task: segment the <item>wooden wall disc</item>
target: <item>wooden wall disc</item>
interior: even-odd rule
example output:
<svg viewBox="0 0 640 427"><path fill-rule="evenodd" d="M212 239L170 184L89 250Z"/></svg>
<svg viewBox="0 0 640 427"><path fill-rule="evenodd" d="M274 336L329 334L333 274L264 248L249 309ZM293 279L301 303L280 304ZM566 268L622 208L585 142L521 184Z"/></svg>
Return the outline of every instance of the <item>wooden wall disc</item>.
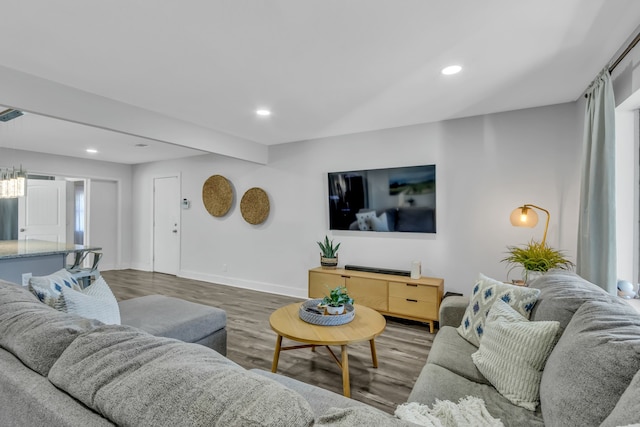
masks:
<svg viewBox="0 0 640 427"><path fill-rule="evenodd" d="M255 187L246 191L241 199L240 206L241 213L246 222L256 225L256 224L260 224L265 221L269 214L270 208L269 199L267 193L260 188Z"/></svg>
<svg viewBox="0 0 640 427"><path fill-rule="evenodd" d="M212 216L219 217L223 216L228 212L231 207L233 199L233 190L229 181L224 177L220 175L213 175L206 180L202 189L202 197L205 208Z"/></svg>

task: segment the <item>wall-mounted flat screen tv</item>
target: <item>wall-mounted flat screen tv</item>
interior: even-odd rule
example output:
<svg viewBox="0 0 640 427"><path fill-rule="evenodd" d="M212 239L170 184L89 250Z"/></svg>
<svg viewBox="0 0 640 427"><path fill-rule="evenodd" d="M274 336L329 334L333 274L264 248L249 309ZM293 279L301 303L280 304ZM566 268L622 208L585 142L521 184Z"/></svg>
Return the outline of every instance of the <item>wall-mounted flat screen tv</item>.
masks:
<svg viewBox="0 0 640 427"><path fill-rule="evenodd" d="M328 173L330 229L381 232L436 233L436 165L416 166Z"/></svg>

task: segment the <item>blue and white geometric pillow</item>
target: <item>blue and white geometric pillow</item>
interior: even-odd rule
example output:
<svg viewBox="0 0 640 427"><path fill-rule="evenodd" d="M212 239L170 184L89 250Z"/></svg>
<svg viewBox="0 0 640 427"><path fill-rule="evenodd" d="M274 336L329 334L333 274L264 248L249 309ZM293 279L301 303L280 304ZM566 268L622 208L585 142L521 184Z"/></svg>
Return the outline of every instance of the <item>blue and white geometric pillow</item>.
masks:
<svg viewBox="0 0 640 427"><path fill-rule="evenodd" d="M63 288L64 287L79 291L83 288L78 283L78 282L65 268L46 276L31 277L29 281L29 290L36 295L40 301L54 308L56 308L59 299Z"/></svg>
<svg viewBox="0 0 640 427"><path fill-rule="evenodd" d="M478 347L483 335L487 316L494 302L498 300L501 300L508 304L527 319L529 318L532 310L538 298L540 291L537 289L507 284L490 278L479 273L479 278L473 288L469 305L465 311L461 324L457 329L458 333L468 341Z"/></svg>

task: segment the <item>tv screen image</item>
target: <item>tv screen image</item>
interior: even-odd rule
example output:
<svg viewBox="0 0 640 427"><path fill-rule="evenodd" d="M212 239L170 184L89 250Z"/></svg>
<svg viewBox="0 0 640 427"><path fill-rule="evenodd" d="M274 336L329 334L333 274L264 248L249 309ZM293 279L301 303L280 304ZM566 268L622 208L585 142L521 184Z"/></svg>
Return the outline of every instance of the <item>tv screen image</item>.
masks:
<svg viewBox="0 0 640 427"><path fill-rule="evenodd" d="M436 233L436 165L422 165L404 167L336 172L328 172L330 230L343 230L389 232Z"/></svg>

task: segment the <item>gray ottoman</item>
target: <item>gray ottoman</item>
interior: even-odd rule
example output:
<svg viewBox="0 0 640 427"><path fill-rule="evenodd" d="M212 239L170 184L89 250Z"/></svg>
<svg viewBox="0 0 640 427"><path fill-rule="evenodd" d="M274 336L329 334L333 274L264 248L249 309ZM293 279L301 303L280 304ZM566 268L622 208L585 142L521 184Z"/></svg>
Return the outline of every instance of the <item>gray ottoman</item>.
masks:
<svg viewBox="0 0 640 427"><path fill-rule="evenodd" d="M202 344L215 350L226 357L226 312L221 309L176 298L159 295L150 295L121 301L119 305L122 324L138 328L156 336L179 339L186 342Z"/></svg>

